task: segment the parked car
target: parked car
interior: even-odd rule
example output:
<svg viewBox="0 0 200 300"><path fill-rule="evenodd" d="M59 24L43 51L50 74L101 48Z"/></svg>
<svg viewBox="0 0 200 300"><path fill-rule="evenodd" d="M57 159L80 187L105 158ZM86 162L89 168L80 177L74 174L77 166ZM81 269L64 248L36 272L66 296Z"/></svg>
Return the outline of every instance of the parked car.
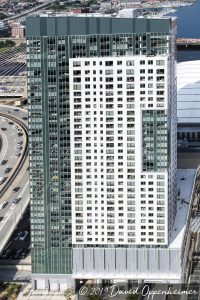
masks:
<svg viewBox="0 0 200 300"><path fill-rule="evenodd" d="M2 131L6 131L8 129L6 128L1 128Z"/></svg>
<svg viewBox="0 0 200 300"><path fill-rule="evenodd" d="M22 231L21 231L17 233L13 240L17 241L20 237L22 233Z"/></svg>
<svg viewBox="0 0 200 300"><path fill-rule="evenodd" d="M1 165L5 165L6 164L8 160L2 160L1 163Z"/></svg>
<svg viewBox="0 0 200 300"><path fill-rule="evenodd" d="M20 236L19 240L22 241L23 241L27 238L28 234L28 231L24 231L24 233Z"/></svg>
<svg viewBox="0 0 200 300"><path fill-rule="evenodd" d="M19 259L21 254L23 250L24 249L19 249L20 250L17 250L16 254L12 257L15 259Z"/></svg>
<svg viewBox="0 0 200 300"><path fill-rule="evenodd" d="M27 255L28 253L28 249L23 249L23 251L21 253L20 258L24 259Z"/></svg>
<svg viewBox="0 0 200 300"><path fill-rule="evenodd" d="M16 253L17 250L15 249L11 249L11 251L9 255L9 259L14 259L14 257Z"/></svg>
<svg viewBox="0 0 200 300"><path fill-rule="evenodd" d="M9 249L5 251L4 251L2 255L2 258L8 258L10 254L11 251Z"/></svg>
<svg viewBox="0 0 200 300"><path fill-rule="evenodd" d="M4 217L0 217L0 223L2 221Z"/></svg>

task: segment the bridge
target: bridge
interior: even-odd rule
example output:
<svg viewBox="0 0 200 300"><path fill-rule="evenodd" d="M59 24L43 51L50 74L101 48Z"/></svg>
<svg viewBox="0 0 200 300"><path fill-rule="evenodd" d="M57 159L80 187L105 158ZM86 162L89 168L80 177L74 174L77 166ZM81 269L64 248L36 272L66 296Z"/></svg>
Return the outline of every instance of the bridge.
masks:
<svg viewBox="0 0 200 300"><path fill-rule="evenodd" d="M31 13L33 13L41 9L46 8L51 5L51 4L55 2L55 0L53 1L48 0L47 2L43 3L40 5L38 5L28 10L22 12L13 16L9 17L5 19L7 21L12 20L16 20L30 14Z"/></svg>
<svg viewBox="0 0 200 300"><path fill-rule="evenodd" d="M25 44L21 44L19 45L11 48L6 51L3 51L0 55L0 83L1 81L0 88L0 99L5 98L22 97L26 97L26 72L27 68L26 61L26 46Z"/></svg>
<svg viewBox="0 0 200 300"><path fill-rule="evenodd" d="M193 38L178 38L177 37L176 42L177 47L200 47L200 37L199 39Z"/></svg>

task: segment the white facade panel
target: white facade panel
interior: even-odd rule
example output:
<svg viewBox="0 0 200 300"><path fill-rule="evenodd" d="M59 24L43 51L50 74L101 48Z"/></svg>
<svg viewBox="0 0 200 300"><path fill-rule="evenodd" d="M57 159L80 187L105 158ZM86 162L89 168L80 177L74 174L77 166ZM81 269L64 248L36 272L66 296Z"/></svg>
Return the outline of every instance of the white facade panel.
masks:
<svg viewBox="0 0 200 300"><path fill-rule="evenodd" d="M39 289L37 290L42 289L40 290L44 289L45 289L45 279L39 278L41 279L38 279L34 280L36 281L36 289Z"/></svg>
<svg viewBox="0 0 200 300"><path fill-rule="evenodd" d="M69 60L70 78L70 112L71 142L72 218L72 244L104 245L155 244L164 245L168 244L168 200L170 205L174 198L172 187L174 180L168 184L168 172L174 176L176 163L171 160L169 170L158 172L143 171L143 112L163 112L167 115L170 105L175 117L174 100L167 85L174 79L169 62L169 55L164 56L146 57L146 56L95 58L75 58ZM167 125L173 132L175 119L172 115L171 122ZM167 139L167 130L166 138L163 142L163 148ZM175 153L173 144L172 149L171 153ZM175 216L173 214L169 214L170 218ZM167 153L168 149L162 151ZM149 143L148 139L145 143Z"/></svg>
<svg viewBox="0 0 200 300"><path fill-rule="evenodd" d="M59 286L58 282L52 282L50 281L49 287L50 285L50 290L59 290Z"/></svg>
<svg viewBox="0 0 200 300"><path fill-rule="evenodd" d="M60 285L60 290L63 291L67 290L67 283L63 282L60 282L59 287Z"/></svg>
<svg viewBox="0 0 200 300"><path fill-rule="evenodd" d="M91 249L82 248L84 249L73 249L73 263L76 268L76 272L73 273L73 278L83 278L116 279L141 279L145 281L152 280L150 281L171 282L181 282L181 262L180 257L181 249L162 249L158 248L150 249L145 248L143 249L139 248L125 249L102 249L94 248L95 258L95 262L101 260L101 264L98 268L95 263L92 270L88 273L86 269L82 267L82 265L78 259L80 257L79 252L83 252L84 266L92 265L92 257L87 254L91 252Z"/></svg>

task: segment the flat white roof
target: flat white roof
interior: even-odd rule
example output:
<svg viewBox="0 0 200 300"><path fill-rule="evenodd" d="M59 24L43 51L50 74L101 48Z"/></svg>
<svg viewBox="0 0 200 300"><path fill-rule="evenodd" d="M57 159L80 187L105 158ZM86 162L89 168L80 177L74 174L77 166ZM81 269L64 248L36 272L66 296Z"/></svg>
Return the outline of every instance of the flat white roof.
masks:
<svg viewBox="0 0 200 300"><path fill-rule="evenodd" d="M200 123L200 60L195 61L191 61L183 62L177 64L177 111L178 123Z"/></svg>
<svg viewBox="0 0 200 300"><path fill-rule="evenodd" d="M184 236L187 218L189 205L191 198L192 191L196 170L194 169L185 170L178 170L177 173L177 183L178 191L180 191L180 195L178 196L177 203L177 211L173 228L171 239L171 241L169 245L169 248L174 249L181 248Z"/></svg>

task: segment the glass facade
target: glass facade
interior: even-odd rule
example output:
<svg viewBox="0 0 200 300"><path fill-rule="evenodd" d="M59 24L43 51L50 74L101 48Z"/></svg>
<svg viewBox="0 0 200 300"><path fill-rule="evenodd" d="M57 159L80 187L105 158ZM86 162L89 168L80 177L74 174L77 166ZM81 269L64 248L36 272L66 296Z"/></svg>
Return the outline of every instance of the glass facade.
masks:
<svg viewBox="0 0 200 300"><path fill-rule="evenodd" d="M155 33L144 33L140 34L123 34L101 35L79 36L72 36L68 39L71 45L71 57L75 58L78 57L93 57L97 56L99 57L112 56L116 56L147 55L164 54L168 53L169 43L169 38L166 34L162 33L161 34Z"/></svg>
<svg viewBox="0 0 200 300"><path fill-rule="evenodd" d="M28 40L28 81L29 103L29 124L30 146L30 166L31 204L32 252L32 263L33 273L71 273L71 215L70 180L70 149L69 108L68 59L65 58L67 49L66 41L62 39L50 38L36 38Z"/></svg>
<svg viewBox="0 0 200 300"><path fill-rule="evenodd" d="M143 171L154 172L162 172L167 170L168 166L168 134L167 115L164 110L148 110L143 112L142 117L143 149Z"/></svg>

